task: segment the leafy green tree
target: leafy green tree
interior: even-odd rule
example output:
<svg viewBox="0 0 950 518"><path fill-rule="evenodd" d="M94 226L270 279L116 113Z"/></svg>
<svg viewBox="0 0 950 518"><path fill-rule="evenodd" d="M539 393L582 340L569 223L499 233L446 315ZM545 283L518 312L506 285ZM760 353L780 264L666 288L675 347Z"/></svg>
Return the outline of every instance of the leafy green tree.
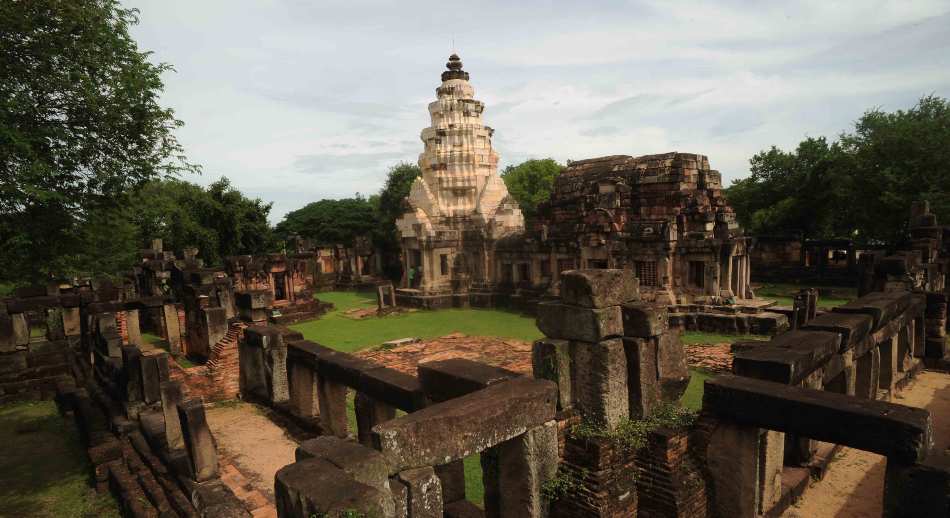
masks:
<svg viewBox="0 0 950 518"><path fill-rule="evenodd" d="M151 182L136 192L129 204L131 219L138 230L138 242L146 243L153 238L162 238L164 247L170 250L178 250L193 246L198 248L200 257L210 264L220 264L224 257L232 255L265 253L277 250L277 240L267 220L272 205L257 199L249 199L233 187L227 178L222 178L205 188L195 184L175 179Z"/></svg>
<svg viewBox="0 0 950 518"><path fill-rule="evenodd" d="M337 200L326 199L308 204L302 208L288 213L276 227L277 234L285 240L295 234L318 243L352 245L357 236L370 234L377 226L376 216L373 206L367 199L357 196L353 198Z"/></svg>
<svg viewBox="0 0 950 518"><path fill-rule="evenodd" d="M509 192L519 204L527 222L535 221L538 204L549 199L556 177L564 170L564 166L552 159L531 159L516 165L508 165L501 174Z"/></svg>
<svg viewBox="0 0 950 518"><path fill-rule="evenodd" d="M421 176L421 171L417 165L402 162L390 168L385 185L375 199L375 208L379 224L373 234L374 245L382 252L382 262L384 273L389 279L401 279L402 271L400 252L400 241L395 222L406 210L405 198L409 195L412 184L417 177Z"/></svg>
<svg viewBox="0 0 950 518"><path fill-rule="evenodd" d="M809 138L801 142L794 152L785 152L774 147L751 158L751 176L735 182L726 191L727 198L735 209L742 225L752 234L778 234L799 233L805 238L851 238L861 243L896 243L904 238L911 201L928 200L941 222L950 221L950 102L939 97L926 96L910 109L889 113L876 109L867 112L856 122L853 133L844 133L831 144L824 138Z"/></svg>
<svg viewBox="0 0 950 518"><path fill-rule="evenodd" d="M117 0L10 0L0 3L0 175L0 272L14 279L39 278L58 268L70 268L68 259L80 250L85 229L95 225L93 213L115 205L128 191L153 179L199 169L186 161L173 132L182 123L158 103L163 86L160 74L170 68L167 64L152 64L128 33L131 25L137 23L137 11L123 8Z"/></svg>

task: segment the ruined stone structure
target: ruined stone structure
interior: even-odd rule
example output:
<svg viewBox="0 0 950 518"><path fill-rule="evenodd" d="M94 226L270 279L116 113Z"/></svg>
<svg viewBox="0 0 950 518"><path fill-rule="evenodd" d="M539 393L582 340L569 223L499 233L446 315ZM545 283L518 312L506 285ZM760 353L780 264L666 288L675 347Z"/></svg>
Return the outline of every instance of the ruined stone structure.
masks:
<svg viewBox="0 0 950 518"><path fill-rule="evenodd" d="M498 155L492 146L493 129L483 125L482 116L485 107L482 102L475 99L468 72L462 70L462 62L454 53L447 64L448 70L442 73L442 84L436 90L437 100L428 105L432 124L420 133L425 147L418 160L422 175L414 181L408 199L409 210L396 221L401 238L404 270L402 283L407 295L451 294L466 291L471 286L492 282L493 271L492 251L497 240L509 234L523 230L523 219L520 211L497 172Z"/></svg>

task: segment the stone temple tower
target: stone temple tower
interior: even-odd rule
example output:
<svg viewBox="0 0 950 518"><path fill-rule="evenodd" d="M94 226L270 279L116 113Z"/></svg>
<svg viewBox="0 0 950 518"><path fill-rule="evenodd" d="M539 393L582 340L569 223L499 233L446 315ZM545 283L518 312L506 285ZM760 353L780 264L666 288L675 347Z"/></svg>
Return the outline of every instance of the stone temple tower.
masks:
<svg viewBox="0 0 950 518"><path fill-rule="evenodd" d="M402 287L413 291L404 294L408 296L428 296L466 293L470 287L485 285L492 277L494 243L498 239L524 230L523 215L497 172L498 154L492 146L493 129L482 124L483 102L474 99L474 92L460 58L452 53L441 76L442 84L436 89L437 99L428 106L432 124L421 132L424 149L417 162L423 174L412 184L407 210L396 222L401 237L404 272Z"/></svg>

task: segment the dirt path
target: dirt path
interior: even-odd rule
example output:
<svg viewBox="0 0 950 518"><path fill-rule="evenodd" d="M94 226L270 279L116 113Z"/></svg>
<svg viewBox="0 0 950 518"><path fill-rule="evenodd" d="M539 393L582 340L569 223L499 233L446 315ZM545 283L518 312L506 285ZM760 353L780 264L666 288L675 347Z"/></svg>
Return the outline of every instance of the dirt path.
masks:
<svg viewBox="0 0 950 518"><path fill-rule="evenodd" d="M885 469L886 464L883 456L845 447L832 462L824 478L807 489L802 499L783 514L785 518L827 518L837 517L860 518L881 516ZM929 409L932 415L935 444L934 452L950 448L950 375L926 371L918 376L906 389L893 399L894 403Z"/></svg>
<svg viewBox="0 0 950 518"><path fill-rule="evenodd" d="M208 408L206 412L207 420L218 446L221 469L221 478L246 505L255 517L275 516L273 485L276 472L284 466L293 462L297 443L288 437L284 431L265 416L253 405L246 403L235 403Z"/></svg>

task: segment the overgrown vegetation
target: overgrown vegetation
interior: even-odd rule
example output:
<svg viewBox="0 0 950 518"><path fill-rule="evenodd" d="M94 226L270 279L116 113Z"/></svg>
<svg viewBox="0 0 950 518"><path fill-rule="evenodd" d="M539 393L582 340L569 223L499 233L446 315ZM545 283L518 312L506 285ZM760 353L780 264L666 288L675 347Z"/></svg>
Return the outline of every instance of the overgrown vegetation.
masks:
<svg viewBox="0 0 950 518"><path fill-rule="evenodd" d="M584 440L605 439L613 443L625 451L632 452L643 447L650 432L662 427L676 430L686 428L693 424L697 416L696 412L678 405L670 404L664 404L657 408L652 415L644 419L633 419L625 418L612 430L607 429L604 425L590 420L585 420L573 427L570 432L573 437Z"/></svg>
<svg viewBox="0 0 950 518"><path fill-rule="evenodd" d="M555 476L544 483L541 489L542 498L547 501L552 502L575 493L582 488L583 481L588 475L588 471L584 468L580 468L580 470L566 469L563 465L559 467Z"/></svg>

